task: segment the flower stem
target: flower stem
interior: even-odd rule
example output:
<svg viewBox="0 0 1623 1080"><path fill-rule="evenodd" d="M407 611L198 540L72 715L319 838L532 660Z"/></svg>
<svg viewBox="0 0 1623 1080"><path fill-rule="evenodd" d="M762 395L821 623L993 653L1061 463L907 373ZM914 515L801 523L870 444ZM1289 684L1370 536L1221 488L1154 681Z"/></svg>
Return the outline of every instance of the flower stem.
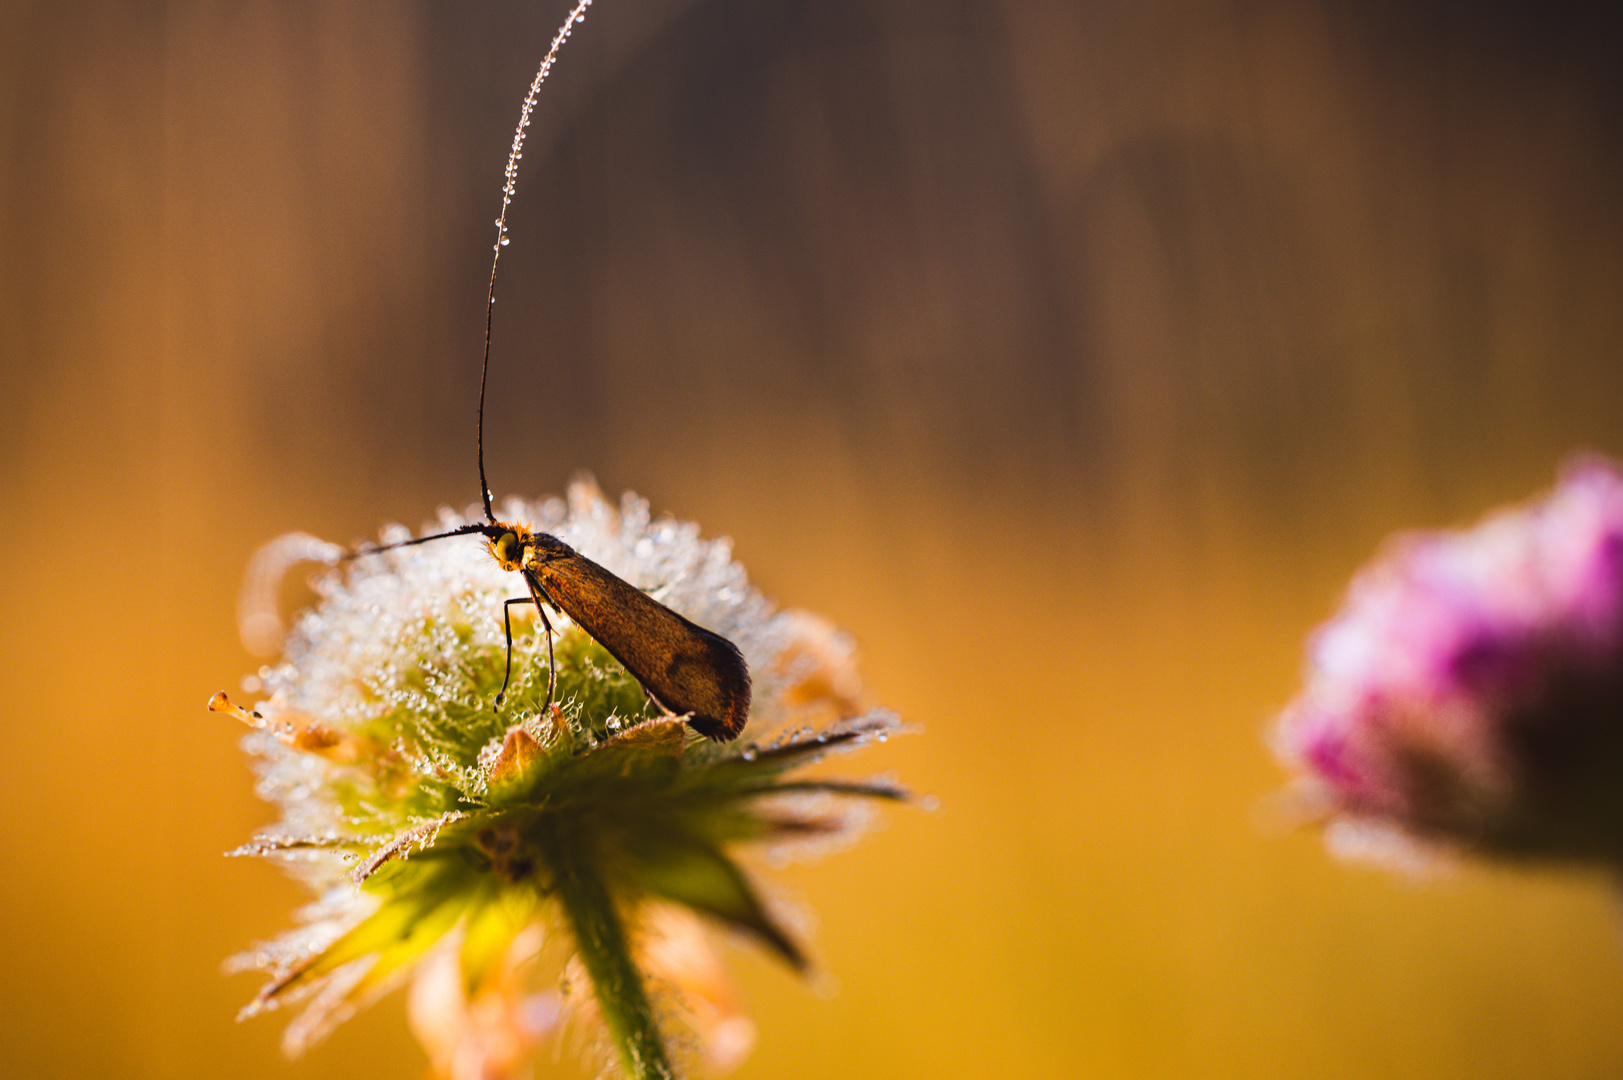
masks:
<svg viewBox="0 0 1623 1080"><path fill-rule="evenodd" d="M626 1073L635 1080L676 1080L639 971L632 957L626 934L611 894L595 864L590 844L566 824L550 836L550 861L555 875L554 890L576 939L578 950L595 990L597 1001Z"/></svg>

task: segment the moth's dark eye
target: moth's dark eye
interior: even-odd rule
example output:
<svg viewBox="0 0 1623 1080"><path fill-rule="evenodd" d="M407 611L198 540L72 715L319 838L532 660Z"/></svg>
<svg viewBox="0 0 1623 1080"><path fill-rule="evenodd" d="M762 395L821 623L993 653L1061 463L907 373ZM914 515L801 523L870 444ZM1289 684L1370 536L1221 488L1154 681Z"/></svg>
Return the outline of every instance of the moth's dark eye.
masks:
<svg viewBox="0 0 1623 1080"><path fill-rule="evenodd" d="M517 536L512 532L506 532L496 543L496 553L499 561L505 564L516 561L519 542Z"/></svg>

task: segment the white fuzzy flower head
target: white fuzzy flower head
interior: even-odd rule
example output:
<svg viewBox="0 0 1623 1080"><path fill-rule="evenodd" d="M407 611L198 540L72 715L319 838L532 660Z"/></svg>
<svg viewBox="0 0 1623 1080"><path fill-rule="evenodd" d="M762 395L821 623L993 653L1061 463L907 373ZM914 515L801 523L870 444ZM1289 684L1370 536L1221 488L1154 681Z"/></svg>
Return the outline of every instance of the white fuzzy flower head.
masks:
<svg viewBox="0 0 1623 1080"><path fill-rule="evenodd" d="M256 729L244 741L259 774L258 793L281 808L282 820L237 852L274 858L309 883L321 898L300 914L301 927L233 959L236 968L266 971L271 978L244 1015L307 1001L284 1041L294 1054L423 965L412 1021L447 1076L474 1060L482 1075L503 1076L567 1014L600 1020L628 1073L661 1076L663 1043L642 986L645 968L662 988L710 987L657 1011L666 1029L684 1016L699 1062L732 1063L747 1049L748 1022L733 1011L675 912L695 913L743 933L799 969L805 956L732 856L739 844L762 843L774 859L849 841L869 819L871 800L902 796L891 782L812 779L788 774L832 752L883 739L897 726L888 712L861 710L849 642L816 616L775 610L748 582L725 540L703 540L694 525L650 517L646 502L627 496L617 509L584 481L565 500L506 504L502 516L553 536L694 623L734 642L749 665L755 691L745 735L738 743L712 743L658 709L631 675L581 628L553 615L556 682L550 704L547 636L533 606L512 607L512 676L502 710L492 708L507 665L502 601L525 594L521 578L502 569L476 535L358 556L315 583L320 603L297 619L280 662L258 676L267 697L250 713L217 696L211 708L234 712ZM286 569L288 550L333 560L335 550L302 537L272 545L257 565ZM250 602L243 612L245 632L262 636L276 619ZM466 522L446 510L434 533ZM382 534L385 544L410 538L398 526ZM252 580L246 597L275 594ZM671 957L700 958L677 971Z"/></svg>

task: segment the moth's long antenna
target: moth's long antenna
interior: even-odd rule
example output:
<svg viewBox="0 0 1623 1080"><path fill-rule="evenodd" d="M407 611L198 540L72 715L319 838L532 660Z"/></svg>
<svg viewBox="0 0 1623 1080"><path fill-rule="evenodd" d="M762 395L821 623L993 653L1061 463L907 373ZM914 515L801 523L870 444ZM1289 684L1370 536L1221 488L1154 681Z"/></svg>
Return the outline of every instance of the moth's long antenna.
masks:
<svg viewBox="0 0 1623 1080"><path fill-rule="evenodd" d="M456 527L449 531L387 544L372 546L341 554L337 557L336 562L347 562L368 555L372 555L400 548L418 545L443 538L483 533L486 526L476 523Z"/></svg>
<svg viewBox="0 0 1623 1080"><path fill-rule="evenodd" d="M483 456L482 433L491 339L491 331L497 270L501 249L508 244L506 215L514 194L518 167L526 132L540 86L550 71L563 44L570 36L575 25L581 22L592 0L579 0L554 37L524 100L521 114L506 167L501 211L496 223L498 230L487 297L487 308L478 415L477 442L480 485L484 511L489 522L496 523L492 508L492 496L486 478Z"/></svg>

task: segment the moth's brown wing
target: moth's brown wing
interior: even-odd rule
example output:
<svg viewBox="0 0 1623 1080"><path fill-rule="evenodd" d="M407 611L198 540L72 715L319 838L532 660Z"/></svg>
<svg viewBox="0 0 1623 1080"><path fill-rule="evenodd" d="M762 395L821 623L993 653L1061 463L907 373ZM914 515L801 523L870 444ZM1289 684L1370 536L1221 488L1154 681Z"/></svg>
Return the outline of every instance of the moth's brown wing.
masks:
<svg viewBox="0 0 1623 1080"><path fill-rule="evenodd" d="M747 719L751 695L750 677L742 655L729 640L696 625L585 557L574 554L538 565L532 571L554 603L619 661L663 707L676 714L690 714L688 723L704 736L723 741L738 737Z"/></svg>

